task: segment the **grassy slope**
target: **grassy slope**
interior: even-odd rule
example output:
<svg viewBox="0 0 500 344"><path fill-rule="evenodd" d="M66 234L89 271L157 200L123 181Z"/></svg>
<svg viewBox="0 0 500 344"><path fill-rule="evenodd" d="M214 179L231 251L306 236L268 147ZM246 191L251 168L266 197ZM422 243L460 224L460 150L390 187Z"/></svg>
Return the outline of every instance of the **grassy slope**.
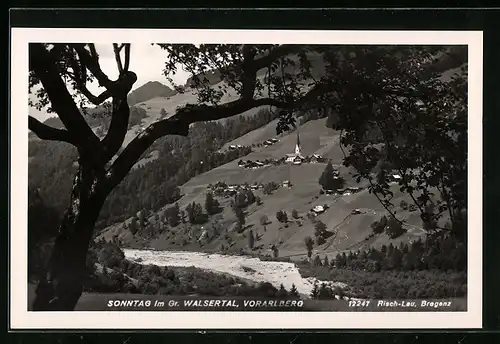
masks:
<svg viewBox="0 0 500 344"><path fill-rule="evenodd" d="M278 210L285 210L289 215L294 208L302 215L317 204L331 204L331 208L318 218L327 225L328 230L334 229L338 232L336 236L329 239L327 243L316 249L317 253L333 255L342 250L361 248L366 237L371 233L370 224L384 213L384 209L373 195L368 194L366 190L358 194L335 199L331 196L319 196L319 177L324 169L324 164L306 164L299 166L280 166L251 170L240 169L235 161L193 178L180 188L184 196L179 202L181 208L192 201L204 204L207 184L223 181L236 184L290 180L295 186L291 189L280 189L271 195L263 195L257 192L264 202L261 206L252 206L248 209L247 225L263 236L257 245L262 245L266 249L273 244L278 244L281 256L293 256L299 258L305 253L303 237L314 234L313 224L303 218L301 227L293 223L286 229L276 221L275 215ZM300 133L303 153L307 155L317 153L332 160L336 164L341 164L343 156L338 141L338 133L325 127L325 119L308 122L300 128ZM169 97L154 98L137 105L145 109L148 115L142 122L143 128L160 119L160 112L163 107L171 116L177 107L196 102L196 96L192 90ZM258 148L244 159L254 160L269 158L280 158L293 151L296 139L295 133L289 133L279 138L281 141L269 147ZM275 137L275 121L227 144L251 145ZM422 234L418 228L410 228L409 232L397 240L390 240L387 236L382 235L366 240L363 244L379 246L392 241L396 244ZM233 228L235 219L229 207L229 200L221 199L221 204L224 208L221 219L217 221L228 231ZM110 238L116 234L131 244L135 241L128 232L123 230L122 224L116 224L103 232L103 237ZM401 212L402 217L407 218L410 223L418 226L420 221L417 215ZM271 222L264 233L259 221L261 215L266 215ZM135 137L138 126L134 126L126 135L124 146ZM151 243L156 248L171 248L162 238ZM233 101L236 97L235 91L230 91L223 97L222 102ZM355 185L347 169L342 168L341 172L350 185ZM150 156L144 157L136 166L155 159L155 151ZM245 238L238 238L236 247L245 247L247 242ZM365 214L349 216L350 212L359 207ZM458 69L447 71L442 77L448 80ZM214 249L222 243L219 239L205 247ZM396 198L393 204L398 204L403 197L394 189ZM255 114L259 109L252 109L242 115ZM212 226L209 221L206 227ZM201 249L196 246L192 249ZM210 221L215 222L215 217Z"/></svg>
<svg viewBox="0 0 500 344"><path fill-rule="evenodd" d="M194 201L203 205L208 185L221 181L231 184L236 184L290 180L295 185L290 189L280 188L271 195L265 195L260 191L255 192L263 201L263 205L253 205L248 208L246 220L247 227L262 236L255 246L263 245L262 252L267 253L270 246L276 243L280 249L280 256L290 256L297 259L304 257L305 253L304 237L314 235L314 226L305 216L308 210L317 205L330 204L330 209L317 218L327 225L327 230L336 230L337 234L321 246L315 248L315 253L332 257L338 252L370 245L379 246L392 242L397 245L401 241L406 242L423 234L422 230L411 227L406 234L397 239L392 240L384 234L365 240L371 232L370 224L384 214L385 210L375 197L364 190L359 193L343 197L324 195L319 195L320 187L318 180L326 164L304 164L299 166L289 165L275 166L252 170L239 168L234 161L195 177L181 187L183 197L178 201L181 208ZM341 164L343 156L338 143L338 133L325 127L325 119L307 122L300 129L300 134L303 152L307 155L318 153L333 160L333 164ZM270 158L279 158L293 151L297 135L293 132L281 137L280 142L268 147L261 147L242 159L252 160ZM218 198L224 211L219 215L215 216L203 227L210 228L216 221L224 230L231 231L235 224L235 218L230 208L230 199ZM199 250L215 250L222 244L227 245L221 236L203 247L196 244L181 247L168 243L164 236L150 242L149 246L159 249L170 249L177 248ZM236 144L251 145L254 141L272 137L272 123L229 143ZM291 220L291 212L295 208L301 217L302 227L294 221L286 228L276 220L276 211L285 210ZM126 242L134 243L131 234L123 230L120 223L104 231L102 235L109 239L116 234ZM408 219L409 223L419 226L420 220L417 214L396 209L399 216ZM236 243L233 248L244 248L247 244L247 240L242 234L230 233ZM352 171L344 167L339 167L349 186L364 186L356 184L351 175ZM270 221L265 232L259 220L265 214ZM399 204L400 200L405 198L394 187L395 197L394 204ZM360 208L363 214L350 215L351 210ZM182 226L173 231L182 232Z"/></svg>

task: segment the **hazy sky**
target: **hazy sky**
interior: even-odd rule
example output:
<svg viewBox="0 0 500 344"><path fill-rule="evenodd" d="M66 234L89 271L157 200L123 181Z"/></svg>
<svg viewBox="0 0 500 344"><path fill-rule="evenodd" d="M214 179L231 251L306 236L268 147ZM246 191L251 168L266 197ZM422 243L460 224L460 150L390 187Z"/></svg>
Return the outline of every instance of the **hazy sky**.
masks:
<svg viewBox="0 0 500 344"><path fill-rule="evenodd" d="M134 86L134 90L149 81L157 81L169 85L165 77L162 73L163 68L168 55L166 51L155 45L153 47L150 43L138 44L133 43L131 47L130 65L129 69L137 74L138 79ZM102 69L112 81L118 77L118 71L113 51L112 44L96 44L96 49L99 55L99 59ZM189 74L182 71L174 76L174 82L184 84Z"/></svg>
<svg viewBox="0 0 500 344"><path fill-rule="evenodd" d="M131 48L130 65L129 69L137 74L138 79L134 85L133 89L137 88L150 81L157 81L167 85L171 86L162 73L163 68L168 55L166 51L157 46L153 46L149 43L142 43L140 44L132 44ZM96 49L99 55L99 61L102 69L108 76L111 80L115 80L118 76L118 71L113 51L112 43L108 44L96 44ZM30 108L29 113L33 116L42 121L56 114L48 114L43 111L38 111L34 108ZM181 70L174 76L174 81L179 84L184 84L188 77L188 73ZM97 82L88 85L88 88L97 96L103 89L99 88Z"/></svg>

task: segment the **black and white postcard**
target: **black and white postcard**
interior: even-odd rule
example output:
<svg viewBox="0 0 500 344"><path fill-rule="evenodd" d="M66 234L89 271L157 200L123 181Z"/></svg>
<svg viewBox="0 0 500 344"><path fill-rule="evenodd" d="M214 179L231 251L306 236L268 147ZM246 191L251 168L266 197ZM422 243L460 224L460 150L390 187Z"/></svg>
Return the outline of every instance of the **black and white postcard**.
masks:
<svg viewBox="0 0 500 344"><path fill-rule="evenodd" d="M313 329L481 328L482 314L482 35L481 31L358 31L75 29L13 28L11 32L11 156L10 307L12 329L212 329Z"/></svg>

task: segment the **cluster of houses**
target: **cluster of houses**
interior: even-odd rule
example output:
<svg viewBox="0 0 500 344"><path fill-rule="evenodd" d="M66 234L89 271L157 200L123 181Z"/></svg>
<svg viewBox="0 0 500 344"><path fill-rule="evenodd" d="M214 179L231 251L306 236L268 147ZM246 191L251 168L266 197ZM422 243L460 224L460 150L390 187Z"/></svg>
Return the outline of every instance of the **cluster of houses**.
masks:
<svg viewBox="0 0 500 344"><path fill-rule="evenodd" d="M227 198L232 197L240 191L248 191L246 190L255 191L264 189L266 185L262 183L258 183L248 184L249 183L241 184L227 184L223 182L218 182L215 184L210 184L207 188L211 190L214 194L214 195L223 197ZM288 180L286 180L276 185L276 187L291 188L293 184Z"/></svg>
<svg viewBox="0 0 500 344"><path fill-rule="evenodd" d="M282 164L290 163L296 165L300 165L303 163L327 163L328 159L324 158L318 154L313 154L309 156L304 156L301 150L299 134L297 130L297 140L294 152L290 154L286 154L284 157L277 159L268 159L252 161L252 160L238 160L238 166L242 168L251 169L256 169L271 166L284 165ZM279 142L279 139L273 138L268 140L264 141L263 145L267 147ZM241 145L230 145L228 150L234 150L239 149L244 147Z"/></svg>
<svg viewBox="0 0 500 344"><path fill-rule="evenodd" d="M323 205L317 205L314 207L310 209L309 213L313 216L315 217L321 215L330 207L326 204ZM358 208L351 210L351 215L356 215L364 213Z"/></svg>
<svg viewBox="0 0 500 344"><path fill-rule="evenodd" d="M260 183L248 184L227 184L223 182L219 182L212 185L212 184L207 187L214 192L214 194L218 196L222 196L227 198L231 197L235 195L240 191L247 190L255 191L264 188L264 184Z"/></svg>
<svg viewBox="0 0 500 344"><path fill-rule="evenodd" d="M266 147L267 147L276 143L280 141L279 140L275 138L274 138L264 141L263 145Z"/></svg>
<svg viewBox="0 0 500 344"><path fill-rule="evenodd" d="M330 195L341 195L346 196L360 192L363 188L361 187L346 187L346 188L334 190L323 190L325 194Z"/></svg>
<svg viewBox="0 0 500 344"><path fill-rule="evenodd" d="M285 158L285 162L288 163L292 163L295 165L300 165L303 163L325 163L329 160L325 158L318 154L314 154L309 156L305 156L293 154L288 154Z"/></svg>
<svg viewBox="0 0 500 344"><path fill-rule="evenodd" d="M255 169L273 165L276 165L276 161L271 159L265 159L264 161L256 160L258 161L246 160L247 161L239 160L238 163L238 167L249 169Z"/></svg>
<svg viewBox="0 0 500 344"><path fill-rule="evenodd" d="M289 157L285 157L278 159L274 159L254 160L256 161L248 160L238 160L238 167L249 169L256 169L271 166L275 166L282 165L288 163L292 163L295 165L300 165L303 163L326 163L328 160L317 154L313 154L313 155L305 157L296 157L293 159L289 159Z"/></svg>
<svg viewBox="0 0 500 344"><path fill-rule="evenodd" d="M309 213L314 216L317 216L322 214L330 207L326 204L322 205L317 205L314 207L310 209ZM357 209L352 210L351 214L354 215L360 214L364 213L358 208L355 208Z"/></svg>
<svg viewBox="0 0 500 344"><path fill-rule="evenodd" d="M262 143L254 144L252 144L252 148L254 146L261 146L268 147L278 142L279 142L279 140L275 138L273 138L268 140L267 140ZM237 144L239 145L229 145L228 148L230 150L234 150L239 149L245 147L242 145Z"/></svg>

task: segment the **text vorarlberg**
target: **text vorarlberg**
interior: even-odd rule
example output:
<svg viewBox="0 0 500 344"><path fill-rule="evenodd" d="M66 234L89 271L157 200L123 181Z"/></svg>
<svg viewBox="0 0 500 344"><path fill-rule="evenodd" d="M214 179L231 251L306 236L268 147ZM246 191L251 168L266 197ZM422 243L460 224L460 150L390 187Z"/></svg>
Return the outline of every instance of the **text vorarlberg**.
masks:
<svg viewBox="0 0 500 344"><path fill-rule="evenodd" d="M118 300L108 300L107 304L107 308L185 308L302 308L305 302L301 300L263 300L241 299L182 299L159 301L161 300Z"/></svg>

